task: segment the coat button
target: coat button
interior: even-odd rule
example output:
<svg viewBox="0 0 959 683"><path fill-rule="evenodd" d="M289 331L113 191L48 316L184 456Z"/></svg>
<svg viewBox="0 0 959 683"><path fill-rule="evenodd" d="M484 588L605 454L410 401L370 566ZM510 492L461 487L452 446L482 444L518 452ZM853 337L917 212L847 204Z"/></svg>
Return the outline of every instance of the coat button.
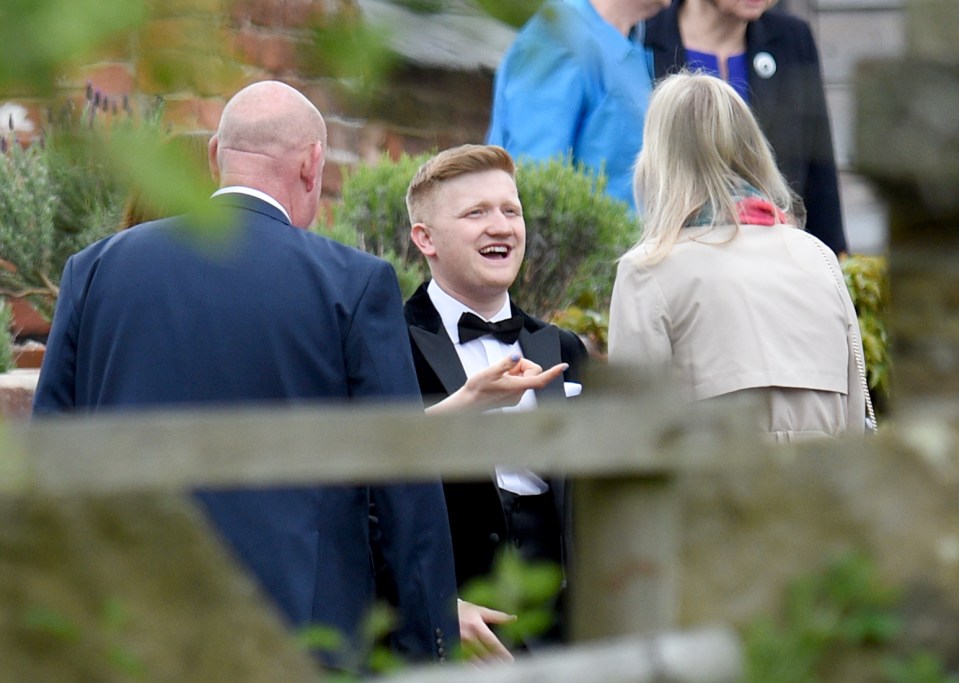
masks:
<svg viewBox="0 0 959 683"><path fill-rule="evenodd" d="M442 638L443 634L443 632L441 628L436 628L435 630L435 634L438 638Z"/></svg>
<svg viewBox="0 0 959 683"><path fill-rule="evenodd" d="M489 541L493 544L498 544L500 540L500 538L498 534L494 532L489 535Z"/></svg>

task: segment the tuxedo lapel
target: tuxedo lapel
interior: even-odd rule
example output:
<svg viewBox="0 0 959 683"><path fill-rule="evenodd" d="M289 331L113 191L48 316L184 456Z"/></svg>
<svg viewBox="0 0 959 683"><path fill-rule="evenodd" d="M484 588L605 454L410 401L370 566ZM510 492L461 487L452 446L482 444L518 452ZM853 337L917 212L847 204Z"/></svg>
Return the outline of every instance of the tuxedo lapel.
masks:
<svg viewBox="0 0 959 683"><path fill-rule="evenodd" d="M405 304L404 310L409 329L414 356L419 355L432 371L448 396L463 386L467 379L457 352L442 323L442 319L432 303L427 290L427 283L423 283ZM424 386L424 378L418 369L422 389L425 393L438 393L439 387L431 386Z"/></svg>
<svg viewBox="0 0 959 683"><path fill-rule="evenodd" d="M442 326L435 332L411 325L410 330L411 339L434 372L442 384L447 394L452 394L464 385L467 378L458 355L451 340Z"/></svg>

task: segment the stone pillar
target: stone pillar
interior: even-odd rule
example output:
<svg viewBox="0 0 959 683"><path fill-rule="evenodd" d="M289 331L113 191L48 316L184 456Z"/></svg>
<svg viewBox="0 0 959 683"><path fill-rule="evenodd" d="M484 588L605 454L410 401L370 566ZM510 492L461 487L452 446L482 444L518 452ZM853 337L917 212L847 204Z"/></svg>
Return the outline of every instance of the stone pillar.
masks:
<svg viewBox="0 0 959 683"><path fill-rule="evenodd" d="M907 52L902 58L861 63L856 80L856 169L874 182L889 206L891 306L889 327L893 345L893 407L916 397L934 398L959 393L959 4L954 0L910 0L907 6Z"/></svg>

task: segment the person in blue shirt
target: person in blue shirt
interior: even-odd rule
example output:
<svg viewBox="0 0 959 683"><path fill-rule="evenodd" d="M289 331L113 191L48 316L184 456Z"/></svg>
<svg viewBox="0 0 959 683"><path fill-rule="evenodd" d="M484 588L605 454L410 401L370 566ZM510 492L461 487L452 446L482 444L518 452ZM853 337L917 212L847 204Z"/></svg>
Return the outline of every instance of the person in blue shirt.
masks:
<svg viewBox="0 0 959 683"><path fill-rule="evenodd" d="M523 27L502 61L495 77L492 119L486 142L504 147L513 157L540 160L568 153L574 163L582 163L594 172L603 170L608 178L607 194L632 205L632 168L642 144L642 125L651 89L651 64L643 45L643 22L670 4L668 0L549 0Z"/></svg>

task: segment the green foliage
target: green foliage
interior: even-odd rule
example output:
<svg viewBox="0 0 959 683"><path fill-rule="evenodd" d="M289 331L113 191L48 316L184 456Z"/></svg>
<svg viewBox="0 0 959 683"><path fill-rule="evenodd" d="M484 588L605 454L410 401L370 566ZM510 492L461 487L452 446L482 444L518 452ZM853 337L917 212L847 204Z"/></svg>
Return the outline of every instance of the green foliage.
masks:
<svg viewBox="0 0 959 683"><path fill-rule="evenodd" d="M397 671L404 666L404 661L389 648L388 636L397 626L395 610L383 602L373 606L365 616L361 627L359 649L348 654L344 665L347 669L382 675ZM343 633L334 627L318 624L314 624L298 632L297 640L302 647L315 652L342 653L349 644ZM358 675L350 673L332 673L328 674L331 680L343 683L360 680Z"/></svg>
<svg viewBox="0 0 959 683"><path fill-rule="evenodd" d="M11 331L12 323L12 310L5 300L0 297L0 373L6 372L14 368L12 344L13 344L13 336Z"/></svg>
<svg viewBox="0 0 959 683"><path fill-rule="evenodd" d="M859 554L849 554L836 560L822 572L798 579L788 588L782 619L778 621L763 617L747 627L744 634L747 664L745 683L820 683L826 670L840 658L862 651L875 653L893 642L902 630L902 624L895 611L899 596L897 591L878 580L873 562ZM937 659L927 653L920 653L906 659L887 657L882 666L886 683L919 683L954 683L953 678L946 678Z"/></svg>
<svg viewBox="0 0 959 683"><path fill-rule="evenodd" d="M396 271L404 299L410 296L419 284L427 278L429 273L426 263L410 240L410 225L405 202L406 187L420 165L428 159L430 155L410 156L404 154L398 161L392 162L384 155L377 164L360 166L348 172L343 182L341 202L334 206L333 227L328 231L320 231L325 235L383 258L390 262Z"/></svg>
<svg viewBox="0 0 959 683"><path fill-rule="evenodd" d="M526 260L511 294L520 306L536 315L548 317L579 299L583 292L595 293L595 307L599 310L608 310L615 273L615 261L638 237L638 224L624 204L605 195L606 178L601 174L595 176L583 166L574 166L569 158L556 157L545 162L520 162L517 174L517 183L523 204L527 235Z"/></svg>
<svg viewBox="0 0 959 683"><path fill-rule="evenodd" d="M409 237L410 225L405 200L408 184L419 167L430 155L409 156L404 154L398 161L394 162L384 155L375 165L361 165L348 172L343 181L341 203L334 210L334 225L348 235L348 228L352 228L355 235L354 246L385 259L392 255L402 265L414 264L427 273L425 263Z"/></svg>
<svg viewBox="0 0 959 683"><path fill-rule="evenodd" d="M959 675L951 675L946 672L942 662L938 657L931 653L923 651L916 653L905 659L890 658L885 662L883 670L888 683L959 683Z"/></svg>
<svg viewBox="0 0 959 683"><path fill-rule="evenodd" d="M391 0L393 4L400 6L420 14L435 14L444 10L446 4L445 0Z"/></svg>
<svg viewBox="0 0 959 683"><path fill-rule="evenodd" d="M570 330L591 341L595 350L599 353L605 353L608 343L609 311L608 306L601 309L596 292L592 291L582 291L574 302L566 308L555 312L551 317L551 322L560 327Z"/></svg>
<svg viewBox="0 0 959 683"><path fill-rule="evenodd" d="M123 191L108 167L92 158L79 161L70 155L71 144L52 134L43 144L35 143L25 149L15 143L6 155L0 156L0 255L17 268L15 272L0 269L0 294L15 296L25 295L43 312L50 314L58 291L57 286L66 258L81 247L111 232L115 228Z"/></svg>
<svg viewBox="0 0 959 683"><path fill-rule="evenodd" d="M497 557L492 572L487 576L475 579L467 584L460 593L460 597L475 604L517 615L516 621L494 627L499 637L508 648L547 631L554 623L556 616L555 599L560 590L563 578L562 570L554 563L527 563L514 552L508 550ZM371 608L364 618L357 649L349 653L344 665L349 670L384 675L398 671L407 664L389 648L389 637L398 624L395 610L383 602ZM298 632L297 639L302 647L316 652L341 653L350 644L339 629L322 625L313 625ZM342 683L360 680L358 675L350 673L331 674L332 680Z"/></svg>
<svg viewBox="0 0 959 683"><path fill-rule="evenodd" d="M49 285L55 282L58 274L52 274L54 269L53 255L57 245L57 235L54 228L54 217L56 213L56 195L47 156L37 144L23 150L16 144L7 155L0 156L0 254L16 270L0 269L0 294L55 297L55 288Z"/></svg>
<svg viewBox="0 0 959 683"><path fill-rule="evenodd" d="M539 8L543 4L543 0L477 0L477 4L489 15L515 27L521 27Z"/></svg>
<svg viewBox="0 0 959 683"><path fill-rule="evenodd" d="M27 296L40 312L51 315L58 292L59 278L68 256L117 230L124 204L133 187L140 188L144 203L165 208L162 215L172 215L208 206L210 182L206 168L200 169L184 148L170 145L160 126L161 102L137 118L127 107L113 114L102 113L111 103L88 88L88 102L79 114L65 106L54 115L43 136L25 148L13 141L6 155L0 155L0 255L17 269L13 272L0 268L0 295ZM208 220L199 222L200 237L219 236L222 232L215 216L206 215Z"/></svg>
<svg viewBox="0 0 959 683"><path fill-rule="evenodd" d="M626 206L604 195L605 179L573 166L568 159L557 158L543 163L528 163L518 166L517 183L524 210L527 238L526 259L511 293L518 304L532 314L548 317L578 301L589 299L591 310L607 310L615 271L614 261L636 238L638 229ZM416 285L428 277L428 267L409 239L410 224L405 204L405 194L409 181L430 155L404 156L394 163L384 156L377 165L357 167L344 178L341 205L335 210L333 235L392 262L398 271L406 297ZM355 239L348 239L349 227L353 228Z"/></svg>
<svg viewBox="0 0 959 683"><path fill-rule="evenodd" d="M354 12L323 14L313 29L313 36L302 56L305 74L337 79L346 89L344 94L354 99L354 105L361 106L373 100L381 83L389 77L397 63L397 56L388 46L389 36L385 27L371 25L363 21ZM428 0L422 0L417 8L429 12Z"/></svg>
<svg viewBox="0 0 959 683"><path fill-rule="evenodd" d="M24 616L23 628L31 638L40 639L48 643L50 649L68 645L80 648L105 662L108 668L126 680L145 680L149 679L147 667L139 656L123 643L124 632L129 628L130 620L129 614L120 602L108 598L101 607L101 611L93 627L85 627L59 610L37 605L27 610Z"/></svg>
<svg viewBox="0 0 959 683"><path fill-rule="evenodd" d="M82 638L83 632L80 626L57 610L38 606L28 609L24 617L24 625L27 631L61 642L79 642Z"/></svg>
<svg viewBox="0 0 959 683"><path fill-rule="evenodd" d="M886 305L889 299L889 288L887 272L887 263L885 257L874 257L859 255L852 255L841 263L846 284L856 308L861 333L869 387L882 398L888 397L889 385L890 358L886 322Z"/></svg>
<svg viewBox="0 0 959 683"><path fill-rule="evenodd" d="M502 642L509 648L547 631L555 621L555 599L561 588L563 577L560 567L551 562L527 563L516 553L508 550L497 555L491 575L474 579L465 585L460 594L461 598L472 603L516 615L516 620L496 627L497 634Z"/></svg>
<svg viewBox="0 0 959 683"><path fill-rule="evenodd" d="M0 7L0 88L14 89L21 93L47 93L53 90L57 77L66 65L90 57L93 49L111 38L136 27L145 19L146 11L143 0L125 0L121 2L104 2L100 0L5 0Z"/></svg>

